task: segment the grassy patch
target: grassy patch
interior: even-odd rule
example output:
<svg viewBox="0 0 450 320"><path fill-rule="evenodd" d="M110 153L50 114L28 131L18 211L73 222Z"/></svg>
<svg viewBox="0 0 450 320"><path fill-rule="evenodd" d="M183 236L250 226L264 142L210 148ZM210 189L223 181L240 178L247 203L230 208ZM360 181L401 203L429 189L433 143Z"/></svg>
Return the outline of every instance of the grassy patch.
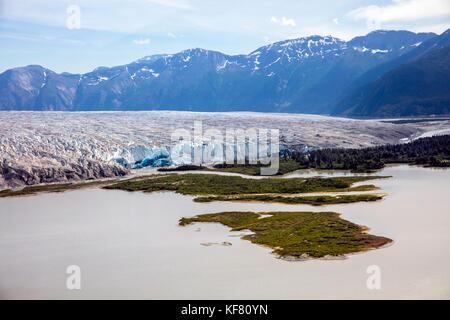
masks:
<svg viewBox="0 0 450 320"><path fill-rule="evenodd" d="M331 196L327 195L313 196L291 197L276 195L256 195L234 196L220 196L198 197L193 200L199 202L228 201L248 202L253 201L277 203L292 204L307 204L317 206L324 205L348 203L361 202L367 202L381 200L384 196L369 194L363 195L345 195Z"/></svg>
<svg viewBox="0 0 450 320"><path fill-rule="evenodd" d="M263 165L259 163L257 164L251 164L245 163L247 164L218 164L214 166L214 171L228 172L244 174L249 175L260 175L261 167L267 167L267 165ZM291 159L287 159L287 160L280 158L279 165L279 169L276 175L281 175L301 169L307 168L305 166L301 165L297 162Z"/></svg>
<svg viewBox="0 0 450 320"><path fill-rule="evenodd" d="M126 181L103 187L109 189L118 189L130 191L143 191L147 192L160 191L173 191L188 195L224 195L273 193L280 194L290 194L312 192L335 192L352 191L373 190L375 186L369 185L352 188L351 185L356 182L377 179L386 177L378 176L359 176L343 177L321 178L273 178L253 179L236 176L229 176L209 174L173 174L144 180L132 181Z"/></svg>
<svg viewBox="0 0 450 320"><path fill-rule="evenodd" d="M0 197L8 197L19 196L32 195L47 192L61 192L95 186L102 186L109 183L114 183L118 180L108 181L96 181L80 183L74 183L54 184L42 185L25 187L25 188L18 190L14 190L8 189L0 191Z"/></svg>
<svg viewBox="0 0 450 320"><path fill-rule="evenodd" d="M178 223L182 226L197 222L218 222L230 227L235 231L247 229L255 233L242 238L257 244L263 245L273 248L275 253L282 257L289 257L304 258L309 257L318 258L326 256L337 256L379 247L392 241L391 239L376 236L365 233L365 228L340 218L338 213L330 212L270 212L258 214L253 212L221 212L223 213L204 214L191 218L182 218ZM261 214L269 214L272 216L261 218Z"/></svg>
<svg viewBox="0 0 450 320"><path fill-rule="evenodd" d="M166 167L158 168L157 170L160 172L174 172L187 171L206 170L207 168L202 166L196 165L180 165L182 166L172 167Z"/></svg>

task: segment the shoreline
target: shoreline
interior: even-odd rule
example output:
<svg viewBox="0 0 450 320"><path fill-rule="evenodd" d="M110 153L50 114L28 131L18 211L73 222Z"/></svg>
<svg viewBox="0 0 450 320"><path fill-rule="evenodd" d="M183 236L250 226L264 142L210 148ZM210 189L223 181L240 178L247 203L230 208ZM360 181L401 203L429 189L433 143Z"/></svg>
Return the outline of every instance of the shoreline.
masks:
<svg viewBox="0 0 450 320"><path fill-rule="evenodd" d="M190 225L194 226L200 223L218 223L228 228L228 232L241 231L239 232L248 231L247 234L241 235L239 238L272 250L270 253L275 255L277 259L288 261L327 260L341 260L349 258L349 254L362 253L370 250L381 249L394 242L391 238L369 234L370 228L364 225L356 224L348 220L342 218L343 214L334 212L310 212L304 211L282 212L225 212L205 214L201 214L188 218L184 217L179 220L179 227L185 227ZM308 243L314 238L313 234L308 232L294 243L289 239L294 231L290 229L296 225L285 225L284 228L288 228L289 235L285 242L281 241L278 234L272 241L270 237L271 232L276 232L276 234L283 232L283 228L277 225L277 218L281 217L284 224L286 224L284 217L302 218L310 216L316 216L323 220L326 217L333 217L335 223L343 223L357 228L347 236L353 235L354 239L350 240L351 246L347 248L345 242L349 240L343 235L339 238L335 239L331 237L329 232L333 233L332 229L322 235L328 239L325 243L319 241L320 245L310 247L307 243L305 248L301 249L305 241ZM300 251L290 253L293 249L287 249L293 246L301 246L296 250ZM353 241L363 241L358 247L354 247ZM246 219L246 215L250 220L246 222L240 222L236 219ZM319 222L312 222L317 224L316 228L325 227ZM274 225L274 229L271 230L268 225L271 221ZM343 253L335 254L336 250ZM306 223L312 224L308 219ZM242 229L240 226L248 227ZM323 253L324 250L329 253ZM264 238L263 242L259 241ZM297 230L302 230L303 227Z"/></svg>

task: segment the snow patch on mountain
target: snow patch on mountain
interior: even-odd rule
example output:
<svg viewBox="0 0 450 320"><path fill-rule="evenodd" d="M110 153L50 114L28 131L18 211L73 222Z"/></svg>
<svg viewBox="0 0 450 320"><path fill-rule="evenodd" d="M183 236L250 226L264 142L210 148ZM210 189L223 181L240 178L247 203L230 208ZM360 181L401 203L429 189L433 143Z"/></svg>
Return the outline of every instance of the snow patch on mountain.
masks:
<svg viewBox="0 0 450 320"><path fill-rule="evenodd" d="M386 49L387 50L377 49L372 49L371 52L372 54L381 53L386 53L390 51Z"/></svg>

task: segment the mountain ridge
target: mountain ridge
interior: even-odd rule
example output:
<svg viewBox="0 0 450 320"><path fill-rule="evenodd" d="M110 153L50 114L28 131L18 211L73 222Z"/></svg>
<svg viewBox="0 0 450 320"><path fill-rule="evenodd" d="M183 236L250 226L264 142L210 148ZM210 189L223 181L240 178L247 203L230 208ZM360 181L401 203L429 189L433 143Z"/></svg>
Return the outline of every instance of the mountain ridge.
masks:
<svg viewBox="0 0 450 320"><path fill-rule="evenodd" d="M377 117L396 116L418 116L427 115L450 114L450 75L450 44L442 48L428 52L418 58L413 60L390 71L384 75L370 86L361 101L344 112L352 116L362 117L373 116Z"/></svg>
<svg viewBox="0 0 450 320"><path fill-rule="evenodd" d="M312 36L283 40L260 47L248 54L229 55L216 51L199 48L187 49L174 54L161 54L146 56L125 65L110 67L98 67L90 72L82 74L56 73L44 67L33 65L10 69L0 74L0 110L76 110L102 108L126 108L148 110L227 111L247 111L313 113L323 114L330 113L330 107L357 78L371 69L401 56L438 35L431 33L414 33L407 31L392 31L380 30L346 41L330 36Z"/></svg>

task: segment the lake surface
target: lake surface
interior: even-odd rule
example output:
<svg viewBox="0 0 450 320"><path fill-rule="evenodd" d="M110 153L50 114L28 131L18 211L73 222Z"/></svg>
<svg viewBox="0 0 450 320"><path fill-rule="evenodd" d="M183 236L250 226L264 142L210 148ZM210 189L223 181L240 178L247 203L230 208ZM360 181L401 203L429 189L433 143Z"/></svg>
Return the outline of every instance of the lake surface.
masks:
<svg viewBox="0 0 450 320"><path fill-rule="evenodd" d="M191 197L168 192L148 194L127 192L118 190L84 189L64 193L0 199L0 298L58 298L67 299L90 298L203 299L302 299L317 298L344 299L348 298L363 299L450 298L450 170L430 169L401 165L386 168L376 174L393 176L394 178L371 181L389 195L380 202L351 204L317 207L302 205L243 203L194 203ZM243 232L231 232L223 225L211 223L196 224L180 228L177 223L180 217L230 210L254 211L334 211L342 213L344 219L370 227L370 233L391 238L395 242L387 247L353 255L344 260L285 261L276 258L269 249L253 244L238 237ZM81 269L81 290L67 290L66 285L66 267L77 264ZM369 275L365 272L369 265L378 265L381 271L381 290L369 290L365 284ZM232 242L231 246L203 246L202 242Z"/></svg>

